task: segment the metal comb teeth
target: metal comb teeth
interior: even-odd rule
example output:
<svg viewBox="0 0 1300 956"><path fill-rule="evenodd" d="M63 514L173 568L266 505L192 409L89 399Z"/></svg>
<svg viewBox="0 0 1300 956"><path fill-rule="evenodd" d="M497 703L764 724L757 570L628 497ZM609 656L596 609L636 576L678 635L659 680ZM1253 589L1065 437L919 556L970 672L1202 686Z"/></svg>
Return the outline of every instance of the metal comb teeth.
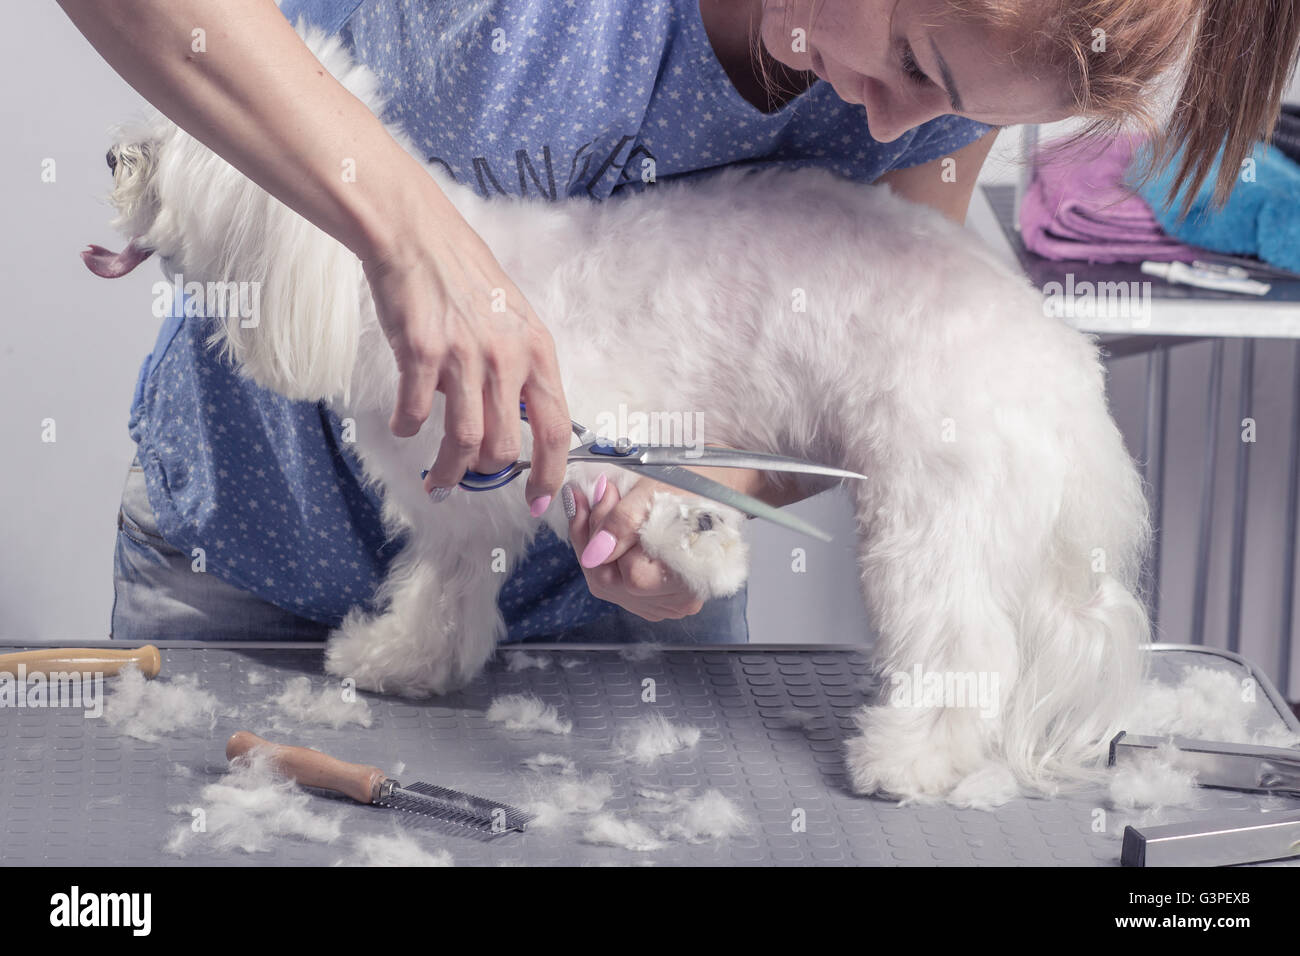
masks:
<svg viewBox="0 0 1300 956"><path fill-rule="evenodd" d="M377 803L394 809L427 815L442 821L489 833L498 833L513 830L523 832L534 817L517 808L448 788L420 782L404 786L395 781L387 781L392 785L384 787Z"/></svg>

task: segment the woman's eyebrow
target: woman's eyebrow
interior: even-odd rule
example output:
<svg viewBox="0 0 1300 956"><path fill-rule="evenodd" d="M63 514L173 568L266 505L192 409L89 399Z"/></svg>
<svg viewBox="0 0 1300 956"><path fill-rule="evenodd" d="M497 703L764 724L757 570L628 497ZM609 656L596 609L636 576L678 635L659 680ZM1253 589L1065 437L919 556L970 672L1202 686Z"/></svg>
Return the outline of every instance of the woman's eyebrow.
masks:
<svg viewBox="0 0 1300 956"><path fill-rule="evenodd" d="M946 61L939 50L936 41L931 37L930 42L931 48L936 60L943 83L943 88L948 95L954 111L961 112L963 108L961 99L956 87L954 79Z"/></svg>

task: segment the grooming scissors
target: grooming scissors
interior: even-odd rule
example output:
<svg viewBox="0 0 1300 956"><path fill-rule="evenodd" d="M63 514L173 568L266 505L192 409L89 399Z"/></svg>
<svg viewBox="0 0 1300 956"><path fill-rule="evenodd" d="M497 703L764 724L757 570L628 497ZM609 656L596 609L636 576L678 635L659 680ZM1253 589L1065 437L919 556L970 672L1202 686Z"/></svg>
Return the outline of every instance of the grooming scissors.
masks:
<svg viewBox="0 0 1300 956"><path fill-rule="evenodd" d="M612 441L600 437L586 426L571 420L571 427L580 444L569 451L567 461L615 465L705 498L725 504L752 517L758 517L823 541L832 540L830 535L802 519L690 470L683 466L736 468L865 480L864 475L795 458L727 448L707 446L693 450L678 446L638 443L622 438ZM467 472L458 484L463 489L476 492L497 489L511 482L531 466L529 460L519 460L494 473ZM522 421L528 422L525 404L520 402L520 413Z"/></svg>

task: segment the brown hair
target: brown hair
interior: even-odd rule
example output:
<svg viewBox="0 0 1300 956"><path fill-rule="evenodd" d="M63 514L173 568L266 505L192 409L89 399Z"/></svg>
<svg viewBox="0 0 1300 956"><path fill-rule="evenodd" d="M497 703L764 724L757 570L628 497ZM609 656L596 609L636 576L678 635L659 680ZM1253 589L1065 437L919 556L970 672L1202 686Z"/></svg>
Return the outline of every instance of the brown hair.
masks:
<svg viewBox="0 0 1300 956"><path fill-rule="evenodd" d="M1223 149L1213 190L1213 205L1220 208L1234 188L1241 165L1258 141L1271 135L1295 66L1300 37L1300 4L1293 0L947 0L955 12L1019 37L1031 63L1064 63L1077 114L1088 121L1082 130L1068 138L1063 145L1108 138L1124 127L1135 126L1149 138L1152 161L1138 176L1143 183L1183 151L1166 200L1170 204L1188 184L1179 213L1185 217ZM1153 88L1157 79L1173 79L1177 94L1166 128L1152 110Z"/></svg>

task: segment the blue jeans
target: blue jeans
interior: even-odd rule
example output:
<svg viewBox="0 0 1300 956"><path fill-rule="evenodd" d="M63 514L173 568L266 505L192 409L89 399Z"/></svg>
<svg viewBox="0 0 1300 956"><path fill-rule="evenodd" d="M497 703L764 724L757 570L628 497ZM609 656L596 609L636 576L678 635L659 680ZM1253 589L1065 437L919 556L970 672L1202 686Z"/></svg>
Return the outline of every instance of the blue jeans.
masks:
<svg viewBox="0 0 1300 956"><path fill-rule="evenodd" d="M143 472L137 460L130 466L122 497L115 554L115 593L110 636L135 643L161 640L324 641L332 627L284 610L193 566L192 557L172 547L161 537L148 496ZM708 602L698 614L678 621L648 622L619 607L607 617L555 634L532 638L521 643L559 642L598 643L652 642L666 644L747 643L746 592L742 589L735 597Z"/></svg>

